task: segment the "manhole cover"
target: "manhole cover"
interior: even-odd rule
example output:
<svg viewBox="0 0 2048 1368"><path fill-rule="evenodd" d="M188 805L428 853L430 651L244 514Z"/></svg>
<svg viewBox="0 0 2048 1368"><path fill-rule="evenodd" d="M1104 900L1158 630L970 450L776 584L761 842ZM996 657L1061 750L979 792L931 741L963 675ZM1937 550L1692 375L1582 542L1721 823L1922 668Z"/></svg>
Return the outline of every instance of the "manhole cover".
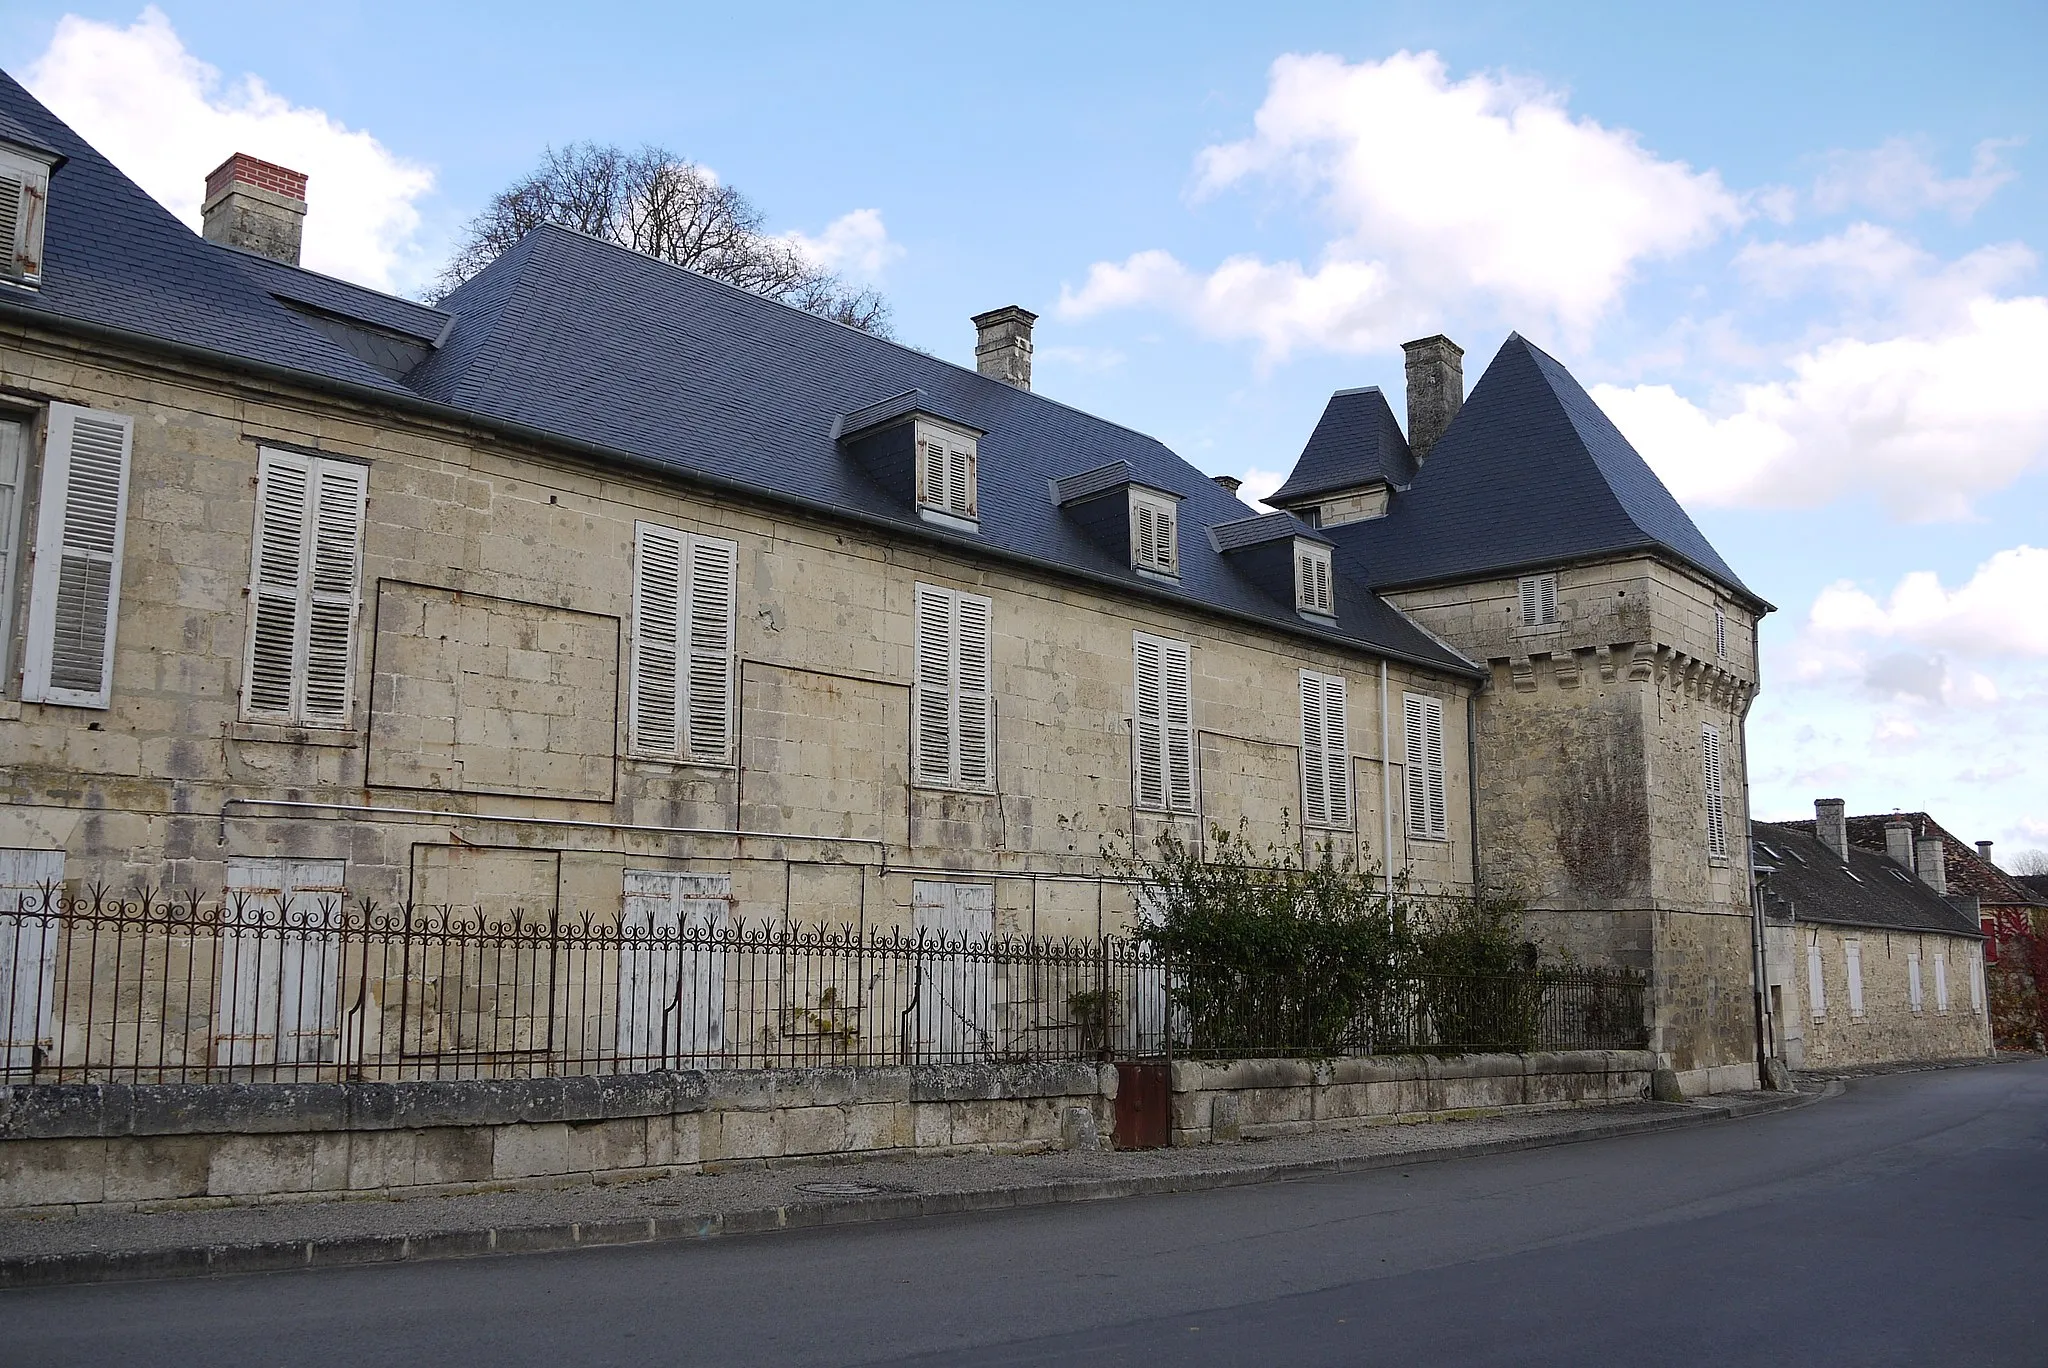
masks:
<svg viewBox="0 0 2048 1368"><path fill-rule="evenodd" d="M798 1190L809 1194L836 1197L857 1197L878 1194L881 1189L875 1186L856 1182L842 1181L817 1181L796 1184Z"/></svg>

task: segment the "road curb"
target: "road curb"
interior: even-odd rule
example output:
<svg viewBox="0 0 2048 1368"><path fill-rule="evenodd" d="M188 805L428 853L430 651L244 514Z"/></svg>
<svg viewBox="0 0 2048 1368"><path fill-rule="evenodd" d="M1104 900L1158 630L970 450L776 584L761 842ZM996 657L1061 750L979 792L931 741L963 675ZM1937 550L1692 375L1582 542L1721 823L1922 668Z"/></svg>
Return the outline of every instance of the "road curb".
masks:
<svg viewBox="0 0 2048 1368"><path fill-rule="evenodd" d="M1796 1094L1742 1106L1695 1104L1691 1114L1618 1119L1559 1134L1483 1141L1416 1151L1116 1178L1066 1180L1035 1185L938 1193L886 1194L828 1202L789 1204L710 1214L496 1227L401 1236L360 1236L0 1257L0 1289L196 1277L482 1257L492 1255L638 1245L1154 1195L1194 1192L1333 1174L1362 1172L1671 1130L1712 1121L1751 1117L1803 1106L1841 1091L1838 1080L1823 1094Z"/></svg>

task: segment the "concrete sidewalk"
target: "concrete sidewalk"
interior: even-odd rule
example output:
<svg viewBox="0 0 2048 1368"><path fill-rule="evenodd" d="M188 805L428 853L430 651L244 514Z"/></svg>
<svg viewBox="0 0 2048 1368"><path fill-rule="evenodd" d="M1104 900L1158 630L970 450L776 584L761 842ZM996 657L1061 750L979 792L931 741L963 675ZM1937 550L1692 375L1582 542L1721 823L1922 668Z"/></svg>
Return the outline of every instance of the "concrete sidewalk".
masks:
<svg viewBox="0 0 2048 1368"><path fill-rule="evenodd" d="M1206 1189L1318 1174L1365 1170L1653 1131L1789 1108L1817 1099L1825 1085L1812 1081L1799 1092L1728 1094L1693 1103L1634 1103L1361 1127L1236 1144L1135 1152L1070 1151L1020 1156L980 1154L749 1167L622 1184L398 1199L326 1200L192 1210L0 1218L0 1288L152 1278L219 1275L654 1242Z"/></svg>

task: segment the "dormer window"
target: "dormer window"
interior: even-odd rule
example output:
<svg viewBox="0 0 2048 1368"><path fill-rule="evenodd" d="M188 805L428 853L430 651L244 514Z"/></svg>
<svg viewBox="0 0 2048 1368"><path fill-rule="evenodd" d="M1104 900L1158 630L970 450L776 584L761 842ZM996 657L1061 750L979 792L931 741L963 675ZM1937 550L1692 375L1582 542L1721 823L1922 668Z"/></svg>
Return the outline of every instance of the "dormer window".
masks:
<svg viewBox="0 0 2048 1368"><path fill-rule="evenodd" d="M1552 573L1519 578L1518 586L1521 623L1524 628L1551 626L1558 623L1557 576Z"/></svg>
<svg viewBox="0 0 2048 1368"><path fill-rule="evenodd" d="M1177 501L1169 497L1133 486L1130 490L1130 541L1133 566L1139 570L1172 577L1178 577L1177 518Z"/></svg>
<svg viewBox="0 0 2048 1368"><path fill-rule="evenodd" d="M978 522L976 478L977 446L974 437L921 421L916 425L917 499L920 510L969 523Z"/></svg>
<svg viewBox="0 0 2048 1368"><path fill-rule="evenodd" d="M0 142L0 279L31 287L41 284L45 214L53 157L17 145Z"/></svg>
<svg viewBox="0 0 2048 1368"><path fill-rule="evenodd" d="M1299 611L1325 617L1334 616L1331 557L1329 548L1297 539L1295 547L1296 589L1296 604Z"/></svg>

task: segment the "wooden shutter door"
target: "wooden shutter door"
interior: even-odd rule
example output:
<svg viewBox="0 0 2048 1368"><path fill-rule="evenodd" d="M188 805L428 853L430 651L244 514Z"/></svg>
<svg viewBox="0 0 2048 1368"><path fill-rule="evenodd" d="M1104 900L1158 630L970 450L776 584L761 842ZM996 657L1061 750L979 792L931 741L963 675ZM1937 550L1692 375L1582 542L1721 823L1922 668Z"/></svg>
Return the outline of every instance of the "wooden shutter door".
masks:
<svg viewBox="0 0 2048 1368"><path fill-rule="evenodd" d="M1190 648L1183 642L1161 642L1160 646L1162 714L1167 806L1176 811L1194 811L1196 807L1193 743Z"/></svg>
<svg viewBox="0 0 2048 1368"><path fill-rule="evenodd" d="M644 1072L674 1066L663 1040L662 1028L667 1007L674 992L679 961L677 938L679 920L674 873L625 870L618 956L614 1041L615 1058L622 1072Z"/></svg>
<svg viewBox="0 0 2048 1368"><path fill-rule="evenodd" d="M1862 1017L1864 1009L1860 942L1850 941L1845 944L1845 966L1847 981L1848 1003L1852 1017Z"/></svg>
<svg viewBox="0 0 2048 1368"><path fill-rule="evenodd" d="M1923 995L1920 957L1916 954L1908 956L1909 1002L1910 1009L1915 1012L1921 1011L1923 1006Z"/></svg>
<svg viewBox="0 0 2048 1368"><path fill-rule="evenodd" d="M631 747L638 754L672 756L678 753L681 701L679 683L683 632L685 539L681 533L646 523L637 523L635 548L632 655L630 689Z"/></svg>
<svg viewBox="0 0 2048 1368"><path fill-rule="evenodd" d="M1950 1008L1946 954L1938 951L1933 958L1937 1013L1947 1013Z"/></svg>
<svg viewBox="0 0 2048 1368"><path fill-rule="evenodd" d="M367 494L367 469L341 461L318 461L313 468L311 548L306 609L303 694L299 717L316 725L339 725L348 721L352 688L355 625L359 611L362 528Z"/></svg>
<svg viewBox="0 0 2048 1368"><path fill-rule="evenodd" d="M1405 764L1404 769L1404 795L1410 836L1427 839L1429 833L1429 818L1427 756L1427 714L1424 699L1413 695L1404 695Z"/></svg>
<svg viewBox="0 0 2048 1368"><path fill-rule="evenodd" d="M127 416L54 403L51 408L37 531L23 676L23 700L100 708L110 705L133 424Z"/></svg>
<svg viewBox="0 0 2048 1368"><path fill-rule="evenodd" d="M913 888L914 928L929 947L919 957L917 995L920 1039L931 1059L962 1061L986 1057L993 1045L995 997L994 966L989 952L993 933L993 885L944 881L915 881Z"/></svg>
<svg viewBox="0 0 2048 1368"><path fill-rule="evenodd" d="M1164 809L1168 806L1164 736L1162 666L1162 643L1154 638L1138 634L1134 639L1134 709L1133 732L1134 768L1137 806L1142 809Z"/></svg>
<svg viewBox="0 0 2048 1368"><path fill-rule="evenodd" d="M299 628L304 589L308 511L313 497L312 462L306 457L266 450L260 455L255 529L252 543L251 616L243 709L252 715L294 716L299 681L303 674L303 642Z"/></svg>
<svg viewBox="0 0 2048 1368"><path fill-rule="evenodd" d="M689 542L689 577L688 746L691 758L714 763L726 763L730 750L736 593L736 544L726 541L692 536Z"/></svg>
<svg viewBox="0 0 2048 1368"><path fill-rule="evenodd" d="M957 595L956 725L959 785L969 788L987 788L991 783L994 759L994 715L992 695L992 607L990 599L968 594Z"/></svg>
<svg viewBox="0 0 2048 1368"><path fill-rule="evenodd" d="M1824 967L1822 949L1816 944L1809 944L1807 951L1807 962L1809 986L1809 1006L1813 1020L1817 1022L1824 1019L1826 1011L1826 995L1824 981Z"/></svg>
<svg viewBox="0 0 2048 1368"><path fill-rule="evenodd" d="M1351 819L1351 795L1346 682L1342 676L1325 676L1323 682L1323 734L1326 753L1325 772L1328 789L1328 818L1331 826L1349 826Z"/></svg>
<svg viewBox="0 0 2048 1368"><path fill-rule="evenodd" d="M65 855L62 851L0 850L0 1070L25 1071L37 1067L39 1049L46 1062L53 1043L51 1025L59 919L49 900L61 895Z"/></svg>
<svg viewBox="0 0 2048 1368"><path fill-rule="evenodd" d="M1325 825L1330 821L1323 714L1323 677L1304 670L1300 675L1303 784L1303 820L1306 824Z"/></svg>
<svg viewBox="0 0 2048 1368"><path fill-rule="evenodd" d="M913 698L916 746L915 767L919 783L942 785L954 783L953 744L953 719L954 595L949 591L920 584L916 587Z"/></svg>

